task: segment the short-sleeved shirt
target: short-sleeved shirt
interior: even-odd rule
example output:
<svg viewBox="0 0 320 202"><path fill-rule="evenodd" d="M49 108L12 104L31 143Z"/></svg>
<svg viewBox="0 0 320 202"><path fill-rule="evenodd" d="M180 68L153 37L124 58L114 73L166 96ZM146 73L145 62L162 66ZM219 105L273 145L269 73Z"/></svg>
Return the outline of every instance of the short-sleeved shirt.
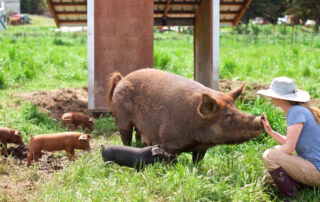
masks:
<svg viewBox="0 0 320 202"><path fill-rule="evenodd" d="M303 158L308 160L314 164L320 172L320 124L316 120L312 112L307 108L303 106L299 105L293 105L289 110L287 117L287 126L293 125L299 123L304 123L302 130L300 135L295 149L298 155Z"/></svg>

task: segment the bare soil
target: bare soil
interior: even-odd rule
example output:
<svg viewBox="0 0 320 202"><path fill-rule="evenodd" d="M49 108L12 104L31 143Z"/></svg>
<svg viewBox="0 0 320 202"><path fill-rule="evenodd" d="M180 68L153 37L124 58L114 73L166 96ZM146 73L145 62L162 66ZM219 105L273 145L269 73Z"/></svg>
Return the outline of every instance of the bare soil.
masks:
<svg viewBox="0 0 320 202"><path fill-rule="evenodd" d="M55 120L60 120L61 115L67 112L82 112L88 114L87 106L88 94L88 88L85 86L81 88L64 89L60 89L51 91L40 91L23 93L19 94L15 94L14 96L19 98L25 101L30 101L46 111L48 111Z"/></svg>

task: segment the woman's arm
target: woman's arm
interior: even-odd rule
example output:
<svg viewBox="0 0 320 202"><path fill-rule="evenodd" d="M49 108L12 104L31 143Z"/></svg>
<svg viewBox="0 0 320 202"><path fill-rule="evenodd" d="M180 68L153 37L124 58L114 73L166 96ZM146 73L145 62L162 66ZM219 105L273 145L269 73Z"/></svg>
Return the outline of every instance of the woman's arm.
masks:
<svg viewBox="0 0 320 202"><path fill-rule="evenodd" d="M262 114L263 119L262 120L263 125L267 133L275 139L275 140L281 144L281 145L276 146L275 148L280 150L284 152L284 153L291 154L294 152L295 148L304 124L305 123L298 123L287 127L287 136L284 136L277 132L273 131L269 123L265 114Z"/></svg>
<svg viewBox="0 0 320 202"><path fill-rule="evenodd" d="M263 112L262 117L262 123L266 132L271 136L278 142L282 145L283 144L286 142L286 137L277 132L273 131L273 130L270 125L265 114Z"/></svg>
<svg viewBox="0 0 320 202"><path fill-rule="evenodd" d="M298 123L287 127L287 135L285 143L278 147L275 147L278 149L284 152L284 153L291 154L294 152L297 143L302 130L303 126L304 123Z"/></svg>

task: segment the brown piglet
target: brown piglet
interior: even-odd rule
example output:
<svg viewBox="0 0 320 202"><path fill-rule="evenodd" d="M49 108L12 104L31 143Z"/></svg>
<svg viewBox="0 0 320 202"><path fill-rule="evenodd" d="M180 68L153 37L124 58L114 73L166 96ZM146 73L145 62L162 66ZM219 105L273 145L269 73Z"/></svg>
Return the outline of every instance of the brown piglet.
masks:
<svg viewBox="0 0 320 202"><path fill-rule="evenodd" d="M37 163L39 158L40 153L42 150L47 151L56 151L65 150L70 161L74 158L74 149L79 149L83 150L90 151L90 146L89 141L91 137L91 135L74 132L64 132L66 133L54 134L46 134L35 136L32 135L30 141L29 149L29 153L27 157L27 166L28 166L32 165L31 164L32 159L34 159Z"/></svg>
<svg viewBox="0 0 320 202"><path fill-rule="evenodd" d="M65 127L67 127L71 130L75 130L76 129L80 126L84 129L86 128L92 131L94 128L94 118L91 117L84 114L80 112L70 112L63 114L61 118L62 125Z"/></svg>
<svg viewBox="0 0 320 202"><path fill-rule="evenodd" d="M4 128L0 127L0 148L2 148L1 153L3 155L7 155L7 145L8 143L12 143L22 145L24 145L20 131L13 129L8 128Z"/></svg>

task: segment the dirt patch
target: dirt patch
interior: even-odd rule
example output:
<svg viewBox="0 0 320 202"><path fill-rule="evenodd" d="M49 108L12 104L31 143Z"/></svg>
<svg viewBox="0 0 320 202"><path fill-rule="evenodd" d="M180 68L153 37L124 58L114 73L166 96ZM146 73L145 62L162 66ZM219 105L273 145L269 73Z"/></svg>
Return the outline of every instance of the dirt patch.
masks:
<svg viewBox="0 0 320 202"><path fill-rule="evenodd" d="M9 147L7 151L9 156L11 156L16 159L21 160L22 160L26 159L29 151L28 145L24 146L20 145L16 147L13 147L15 146Z"/></svg>
<svg viewBox="0 0 320 202"><path fill-rule="evenodd" d="M257 95L257 91L262 89L266 89L270 86L264 84L256 83L248 83L245 85L245 89L244 92L240 97L240 99L252 100L256 99ZM235 88L239 86L245 82L241 81L233 81L226 79L221 79L220 82L219 90L226 93Z"/></svg>
<svg viewBox="0 0 320 202"><path fill-rule="evenodd" d="M48 91L40 91L17 94L13 95L25 101L27 100L39 106L43 109L51 114L51 116L57 120L60 120L61 115L67 112L75 111L76 112L82 112L88 114L87 106L88 96L88 88L85 86L81 88L63 89Z"/></svg>

